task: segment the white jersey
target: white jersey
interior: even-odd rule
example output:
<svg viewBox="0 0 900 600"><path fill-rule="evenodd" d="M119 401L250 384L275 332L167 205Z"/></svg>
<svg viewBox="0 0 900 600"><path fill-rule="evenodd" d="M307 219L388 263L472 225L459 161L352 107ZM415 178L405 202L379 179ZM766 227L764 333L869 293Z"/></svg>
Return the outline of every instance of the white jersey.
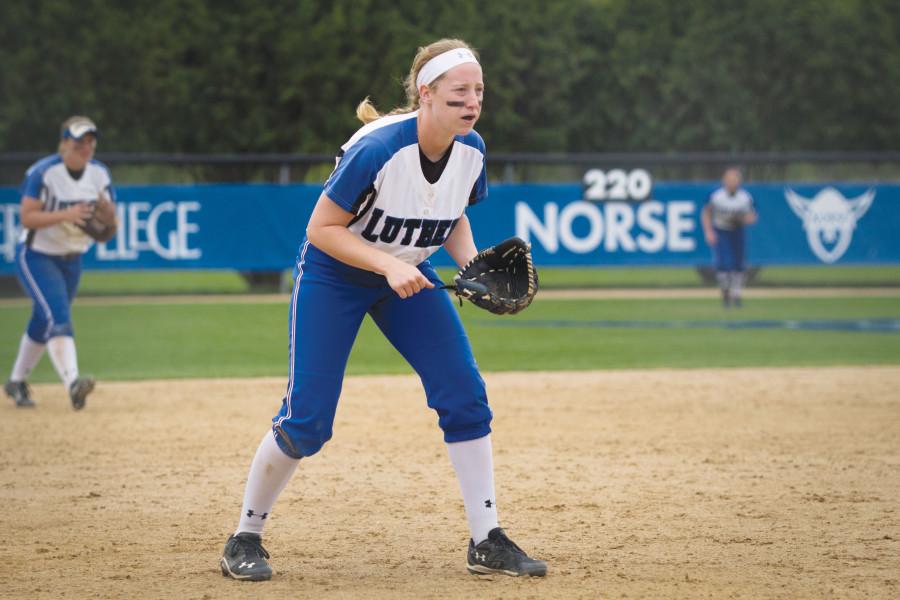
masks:
<svg viewBox="0 0 900 600"><path fill-rule="evenodd" d="M713 227L722 230L732 230L742 226L743 217L754 212L754 205L752 196L742 188L738 188L734 194L729 194L725 187L720 187L711 194L708 203L710 207Z"/></svg>
<svg viewBox="0 0 900 600"><path fill-rule="evenodd" d="M107 167L98 161L91 159L77 180L68 170L59 155L55 154L44 158L32 165L28 170L21 188L22 195L40 200L43 205L42 210L50 212L63 210L78 202L95 203L101 192L115 202L115 193ZM62 223L35 230L24 229L19 241L27 244L36 251L51 255L60 255L86 252L93 240L82 230L72 223Z"/></svg>
<svg viewBox="0 0 900 600"><path fill-rule="evenodd" d="M349 230L367 243L412 265L420 264L443 245L468 206L483 199L487 194L484 141L474 130L464 136L456 136L443 165L435 165L437 180L431 183L424 172L418 143L417 124L418 111L381 118L362 127L342 146L335 168L325 185L324 193L345 210L355 215L348 226Z"/></svg>

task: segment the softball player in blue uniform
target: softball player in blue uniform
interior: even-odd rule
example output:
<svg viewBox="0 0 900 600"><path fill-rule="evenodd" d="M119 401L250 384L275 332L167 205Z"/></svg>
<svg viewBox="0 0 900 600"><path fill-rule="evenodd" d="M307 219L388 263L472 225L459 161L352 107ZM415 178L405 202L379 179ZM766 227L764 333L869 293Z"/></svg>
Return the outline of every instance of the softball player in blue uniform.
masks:
<svg viewBox="0 0 900 600"><path fill-rule="evenodd" d="M62 126L58 153L41 159L29 168L21 188L22 195L20 217L23 230L16 251L16 270L19 281L33 302L32 316L22 337L10 378L4 389L19 407L34 407L26 379L42 356L46 347L56 371L68 390L73 408L78 410L84 407L87 395L94 389L94 379L79 375L70 308L75 296L81 272L81 257L93 241L78 225L84 225L92 213L92 206L102 195L114 201L115 195L108 169L93 158L96 146L97 127L89 118L76 116L65 121Z"/></svg>
<svg viewBox="0 0 900 600"><path fill-rule="evenodd" d="M730 168L725 171L722 181L723 186L713 192L703 210L701 218L706 241L715 250L717 278L721 291L723 305L740 307L742 302L742 291L746 274L745 257L745 240L744 227L755 223L757 218L752 197L746 190L740 187L742 181L741 172L735 168Z"/></svg>
<svg viewBox="0 0 900 600"><path fill-rule="evenodd" d="M223 575L244 580L268 580L272 573L260 536L272 507L302 458L315 454L332 437L332 426L349 352L366 313L420 375L430 407L435 410L460 484L471 535L466 567L473 573L505 573L511 575L545 575L546 563L529 557L499 528L494 490L490 424L492 417L484 386L457 310L427 258L442 245L460 267L477 254L465 208L487 196L484 142L473 128L480 115L484 88L480 66L472 50L460 40L441 40L419 50L406 83L409 106L382 117L366 99L356 111L365 125L342 146L334 169L313 211L297 261L290 313L290 373L283 405L263 439L251 464L238 529L227 541L220 563Z"/></svg>

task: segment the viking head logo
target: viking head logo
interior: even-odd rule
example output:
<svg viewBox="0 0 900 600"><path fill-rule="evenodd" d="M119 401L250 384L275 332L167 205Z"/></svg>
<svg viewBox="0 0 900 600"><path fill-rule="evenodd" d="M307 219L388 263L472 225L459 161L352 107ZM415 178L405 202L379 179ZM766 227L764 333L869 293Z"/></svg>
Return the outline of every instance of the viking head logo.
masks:
<svg viewBox="0 0 900 600"><path fill-rule="evenodd" d="M802 197L789 189L785 189L785 196L791 208L803 222L803 227L806 231L809 246L818 258L826 263L834 263L844 254L850 244L857 221L863 216L871 205L875 196L875 191L871 189L855 199L846 199L839 191L832 187L827 187L819 192L812 200Z"/></svg>

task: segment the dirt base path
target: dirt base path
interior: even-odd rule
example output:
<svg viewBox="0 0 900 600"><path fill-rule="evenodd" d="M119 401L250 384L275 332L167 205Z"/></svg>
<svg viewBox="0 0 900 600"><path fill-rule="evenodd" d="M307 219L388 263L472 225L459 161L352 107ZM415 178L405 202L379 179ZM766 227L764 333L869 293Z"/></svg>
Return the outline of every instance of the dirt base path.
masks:
<svg viewBox="0 0 900 600"><path fill-rule="evenodd" d="M84 412L73 413L59 385L35 385L36 411L16 410L9 401L0 406L0 494L4 540L0 548L0 598L148 598L177 600L235 598L687 598L898 598L900 587L900 367L857 368L493 374L486 376L494 410L496 476L501 519L515 540L551 565L546 579L475 578L464 571L467 528L459 492L434 415L426 408L418 380L408 376L348 378L338 414L335 437L319 455L305 460L274 509L265 538L277 573L273 581L254 584L223 579L216 564L224 541L237 522L248 465L284 390L281 379L100 383Z"/></svg>

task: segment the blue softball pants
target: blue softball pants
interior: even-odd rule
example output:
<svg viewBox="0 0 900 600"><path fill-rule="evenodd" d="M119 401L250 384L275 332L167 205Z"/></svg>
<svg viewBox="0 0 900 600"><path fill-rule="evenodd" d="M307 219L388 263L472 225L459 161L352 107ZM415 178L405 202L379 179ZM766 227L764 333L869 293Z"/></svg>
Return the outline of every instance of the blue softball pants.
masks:
<svg viewBox="0 0 900 600"><path fill-rule="evenodd" d="M33 302L32 314L26 330L27 335L35 342L46 343L49 338L60 336L73 336L70 306L76 295L82 267L82 255L78 254L62 256L50 255L36 251L24 244L19 244L16 249L16 272L20 283Z"/></svg>
<svg viewBox="0 0 900 600"><path fill-rule="evenodd" d="M732 230L715 229L717 239L715 247L716 263L716 270L720 272L741 272L745 270L744 258L745 250L745 236L743 227L738 227Z"/></svg>
<svg viewBox="0 0 900 600"><path fill-rule="evenodd" d="M484 382L479 373L470 344L455 306L446 291L439 289L441 282L428 260L417 267L437 287L423 290L407 299L401 299L382 276L341 263L306 242L298 260L289 315L289 381L281 409L273 420L273 431L278 445L288 456L299 458L315 454L332 436L334 419L348 357L364 316L368 314L391 343L418 373L424 386L428 406L435 410L446 442L457 442L480 438L490 433L491 411L488 405Z"/></svg>

